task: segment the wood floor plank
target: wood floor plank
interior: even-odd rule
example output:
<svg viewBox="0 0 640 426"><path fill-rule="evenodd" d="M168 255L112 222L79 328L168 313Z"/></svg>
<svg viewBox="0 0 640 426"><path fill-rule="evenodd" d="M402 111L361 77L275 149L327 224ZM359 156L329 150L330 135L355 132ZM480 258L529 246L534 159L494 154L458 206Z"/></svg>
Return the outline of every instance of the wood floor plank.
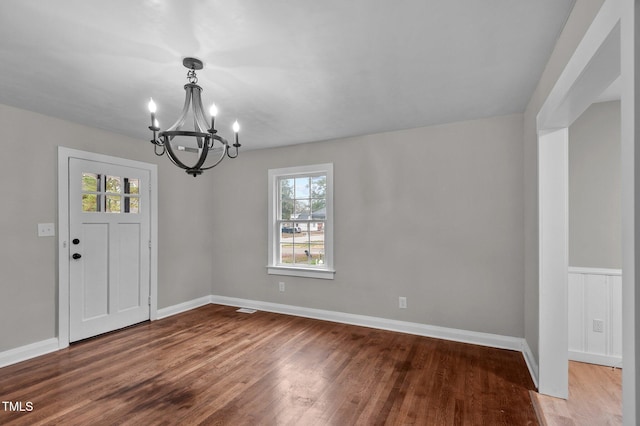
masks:
<svg viewBox="0 0 640 426"><path fill-rule="evenodd" d="M33 403L31 412L13 412L0 409L0 424L15 425L53 424L72 425L130 424L135 425L243 424L286 425L432 425L537 425L529 394L533 386L521 353L379 330L264 312L242 314L227 306L208 305L188 312L150 323L145 323L74 344L64 350L0 369L0 398L4 401Z"/></svg>
<svg viewBox="0 0 640 426"><path fill-rule="evenodd" d="M532 392L531 396L538 406L538 414L543 424L550 426L583 426L622 425L622 373L620 369L573 361L569 361L569 398L566 400L539 394Z"/></svg>

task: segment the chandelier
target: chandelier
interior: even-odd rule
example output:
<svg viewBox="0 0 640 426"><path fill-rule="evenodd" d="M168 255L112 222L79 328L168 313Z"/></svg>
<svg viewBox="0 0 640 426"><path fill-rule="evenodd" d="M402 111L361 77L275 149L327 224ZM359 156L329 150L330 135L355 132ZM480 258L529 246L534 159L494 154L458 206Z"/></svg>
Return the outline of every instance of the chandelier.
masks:
<svg viewBox="0 0 640 426"><path fill-rule="evenodd" d="M183 59L183 64L188 70L187 77L188 83L183 86L186 93L184 105L180 116L176 122L166 130L161 131L155 115L157 109L154 100L150 99L148 106L151 116L151 124L149 128L153 133L154 153L159 156L166 154L173 163L195 177L219 164L225 157L236 158L239 154L238 149L241 145L238 141L239 125L236 119L232 127L235 137L234 145L235 151L233 155L229 142L224 138L218 135L215 126L215 118L218 111L216 105L212 104L209 111L210 121L206 118L203 108L201 96L202 89L197 83L196 70L203 70L203 62L198 59L188 57ZM193 121L193 130L182 130L187 121Z"/></svg>

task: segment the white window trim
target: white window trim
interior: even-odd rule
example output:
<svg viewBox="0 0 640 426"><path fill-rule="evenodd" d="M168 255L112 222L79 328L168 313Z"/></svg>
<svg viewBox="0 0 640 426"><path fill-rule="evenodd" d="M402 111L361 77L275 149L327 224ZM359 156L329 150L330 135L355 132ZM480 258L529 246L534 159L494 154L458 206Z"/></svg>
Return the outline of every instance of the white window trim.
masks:
<svg viewBox="0 0 640 426"><path fill-rule="evenodd" d="M294 276L325 279L334 279L335 273L333 259L333 163L322 164L272 169L268 171L268 260L267 270L268 274ZM285 176L305 175L316 173L326 174L327 183L326 194L325 245L324 267L311 267L278 265L276 258L277 254L276 221L276 210L278 203L278 191L277 186L278 178Z"/></svg>

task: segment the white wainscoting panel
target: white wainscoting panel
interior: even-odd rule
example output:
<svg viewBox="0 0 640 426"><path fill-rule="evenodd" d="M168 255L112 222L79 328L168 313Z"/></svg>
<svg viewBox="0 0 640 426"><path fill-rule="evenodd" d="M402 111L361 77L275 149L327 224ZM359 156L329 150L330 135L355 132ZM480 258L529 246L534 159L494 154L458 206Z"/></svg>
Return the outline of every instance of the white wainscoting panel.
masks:
<svg viewBox="0 0 640 426"><path fill-rule="evenodd" d="M598 364L621 367L622 361L622 283L621 270L613 269L589 268L580 268L570 267L568 280L569 352L569 359Z"/></svg>

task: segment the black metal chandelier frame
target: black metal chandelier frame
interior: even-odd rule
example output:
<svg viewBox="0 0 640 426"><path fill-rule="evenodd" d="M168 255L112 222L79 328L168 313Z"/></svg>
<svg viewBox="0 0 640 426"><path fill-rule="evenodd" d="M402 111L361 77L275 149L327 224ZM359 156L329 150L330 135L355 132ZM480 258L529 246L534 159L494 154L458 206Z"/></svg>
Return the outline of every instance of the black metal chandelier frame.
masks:
<svg viewBox="0 0 640 426"><path fill-rule="evenodd" d="M156 106L151 98L149 105L149 109L151 113L151 125L149 129L154 133L151 142L154 146L154 153L159 156L166 154L172 163L195 177L203 172L216 166L226 157L234 159L238 156L240 144L238 140L239 126L237 120L232 127L235 134L235 141L233 145L236 153L232 154L229 142L218 134L215 128L215 117L217 108L212 104L210 125L205 115L201 95L202 89L197 83L196 70L203 70L203 62L199 59L187 57L183 59L183 64L188 70L187 77L188 83L184 85L185 93L185 102L180 116L176 122L166 130L161 131L155 116ZM194 164L188 165L180 159L171 143L176 136L195 137L198 148L185 148L181 150L199 152L198 158ZM193 120L194 130L183 130L190 108L193 112ZM212 164L204 166L210 152L217 149L219 144L220 151L219 157L215 158Z"/></svg>

